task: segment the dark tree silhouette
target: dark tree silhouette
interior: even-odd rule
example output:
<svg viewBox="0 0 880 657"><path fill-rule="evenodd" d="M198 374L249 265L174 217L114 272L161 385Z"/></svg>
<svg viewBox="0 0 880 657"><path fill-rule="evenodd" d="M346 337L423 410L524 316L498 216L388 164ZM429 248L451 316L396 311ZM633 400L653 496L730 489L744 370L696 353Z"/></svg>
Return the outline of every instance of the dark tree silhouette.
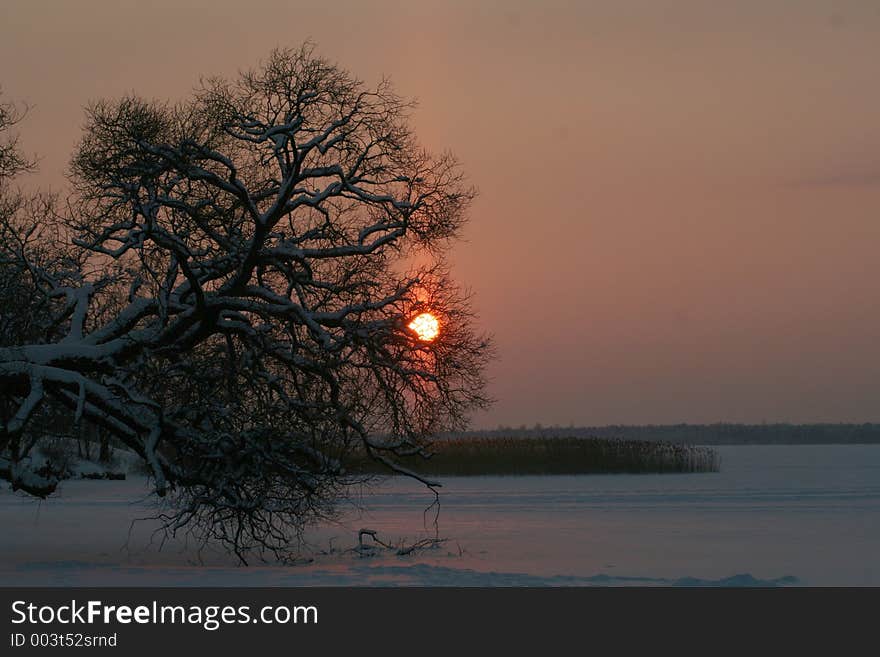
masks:
<svg viewBox="0 0 880 657"><path fill-rule="evenodd" d="M46 404L60 404L74 421L96 424L142 458L153 478L167 528L225 542L242 560L251 551L281 555L306 524L329 515L353 478L345 469L349 456L364 452L400 472L397 457L425 452L432 434L463 427L468 410L485 405L483 370L492 347L474 328L468 298L450 279L442 255L460 231L473 195L452 155L433 156L419 146L407 123L411 103L396 95L388 81L371 89L307 47L275 51L261 66L232 80L209 79L186 102L172 105L133 97L96 103L88 109L84 134L71 163L71 193L63 204L11 192L6 183L0 236L0 272L4 327L0 347L0 473L17 489L42 497L56 490L57 474L32 467L30 457L39 436L29 428ZM407 324L422 311L437 316L442 330L434 340L422 340ZM10 141L10 175L26 164Z"/></svg>

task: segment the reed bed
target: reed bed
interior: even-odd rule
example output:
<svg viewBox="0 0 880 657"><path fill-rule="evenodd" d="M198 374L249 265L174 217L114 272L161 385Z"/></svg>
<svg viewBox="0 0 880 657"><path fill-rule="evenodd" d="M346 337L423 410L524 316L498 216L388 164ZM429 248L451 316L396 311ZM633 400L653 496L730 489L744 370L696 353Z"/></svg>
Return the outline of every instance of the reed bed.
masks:
<svg viewBox="0 0 880 657"><path fill-rule="evenodd" d="M400 464L425 476L524 475L640 473L680 473L717 472L720 468L720 456L709 447L661 442L599 438L501 438L463 437L439 439L432 447L432 456L428 459L414 457L403 459ZM352 469L363 473L381 473L387 471L383 466L364 457L356 459Z"/></svg>

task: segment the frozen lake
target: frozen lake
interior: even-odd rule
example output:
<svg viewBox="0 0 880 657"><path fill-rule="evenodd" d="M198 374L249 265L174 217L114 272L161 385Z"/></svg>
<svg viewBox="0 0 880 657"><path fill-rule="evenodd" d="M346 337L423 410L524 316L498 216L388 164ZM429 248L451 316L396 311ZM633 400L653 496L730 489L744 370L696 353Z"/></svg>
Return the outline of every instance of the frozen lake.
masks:
<svg viewBox="0 0 880 657"><path fill-rule="evenodd" d="M737 584L880 585L880 445L720 447L723 472L704 474L445 478L439 522L440 535L449 539L442 548L404 557L386 555L364 558L351 553L324 553L354 545L359 527L374 528L385 541L424 536L422 511L433 498L415 482L393 478L362 497L363 512L350 511L340 523L310 532L315 560L305 565L237 568L221 554L206 554L201 566L183 543L170 543L161 550L149 545L150 525L138 524L123 548L131 521L148 513L137 499L145 492L143 479L120 482L67 481L59 498L41 503L3 491L0 496L0 580L1 584L275 585L424 584L435 585Z"/></svg>

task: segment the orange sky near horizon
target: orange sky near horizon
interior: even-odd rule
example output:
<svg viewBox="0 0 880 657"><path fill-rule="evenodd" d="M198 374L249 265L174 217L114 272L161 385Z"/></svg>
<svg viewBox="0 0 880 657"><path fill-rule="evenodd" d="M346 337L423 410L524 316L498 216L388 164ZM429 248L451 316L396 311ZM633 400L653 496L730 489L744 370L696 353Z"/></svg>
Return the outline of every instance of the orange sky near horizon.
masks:
<svg viewBox="0 0 880 657"><path fill-rule="evenodd" d="M180 99L205 75L234 73L255 64L272 48L314 39L320 52L370 82L388 74L401 94L420 100L413 120L418 136L433 150L453 150L480 191L464 241L453 250L455 276L474 291L483 326L495 335L500 359L491 368L494 408L475 417L475 426L742 421L880 421L880 305L876 300L880 270L880 3L868 0L746 0L730 3L691 0L402 2L192 1L5 0L0 7L0 84L6 97L34 105L20 132L24 147L42 158L34 182L58 189L88 101L134 91L149 97Z"/></svg>

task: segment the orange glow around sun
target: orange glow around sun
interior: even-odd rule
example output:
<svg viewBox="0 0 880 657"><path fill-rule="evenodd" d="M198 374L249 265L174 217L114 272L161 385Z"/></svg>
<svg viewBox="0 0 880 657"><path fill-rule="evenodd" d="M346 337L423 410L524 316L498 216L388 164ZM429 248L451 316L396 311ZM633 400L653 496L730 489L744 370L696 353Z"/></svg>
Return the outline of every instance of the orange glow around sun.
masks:
<svg viewBox="0 0 880 657"><path fill-rule="evenodd" d="M432 313L422 313L415 317L408 325L418 336L422 341L432 341L439 335L439 321Z"/></svg>

